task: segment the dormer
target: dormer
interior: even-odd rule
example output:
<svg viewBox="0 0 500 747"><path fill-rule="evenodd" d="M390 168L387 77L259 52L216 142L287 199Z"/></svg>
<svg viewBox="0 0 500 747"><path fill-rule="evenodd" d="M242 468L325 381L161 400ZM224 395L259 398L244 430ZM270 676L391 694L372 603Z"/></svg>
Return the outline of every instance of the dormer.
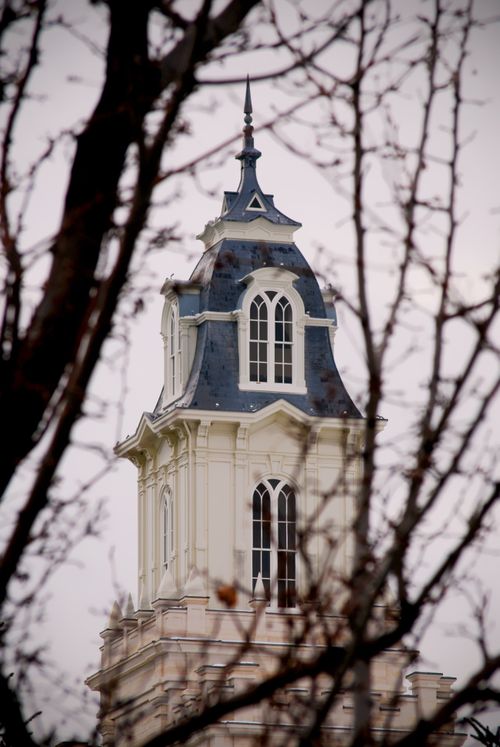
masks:
<svg viewBox="0 0 500 747"><path fill-rule="evenodd" d="M299 394L306 394L304 370L304 327L307 320L301 296L294 287L294 282L298 280L298 276L292 272L283 268L268 267L258 269L243 278L242 282L248 286L241 299L241 308L238 315L239 365L239 386L241 390L284 392Z"/></svg>
<svg viewBox="0 0 500 747"><path fill-rule="evenodd" d="M199 299L200 289L199 285L188 282L183 282L168 280L164 284L161 291L165 298L161 324L161 332L164 350L164 382L162 400L162 407L170 405L183 395L193 362L196 345L197 330L196 321L199 309Z"/></svg>

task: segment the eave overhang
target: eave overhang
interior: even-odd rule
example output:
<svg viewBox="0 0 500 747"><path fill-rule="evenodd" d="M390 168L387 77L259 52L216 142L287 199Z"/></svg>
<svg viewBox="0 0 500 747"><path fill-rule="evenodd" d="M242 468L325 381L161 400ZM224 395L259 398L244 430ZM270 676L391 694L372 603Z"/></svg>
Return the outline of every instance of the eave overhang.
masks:
<svg viewBox="0 0 500 747"><path fill-rule="evenodd" d="M175 408L153 419L149 413L143 413L135 434L116 445L114 451L118 457L132 459L133 462L144 453L157 448L159 440L165 437L167 433L178 426L180 422L198 424L202 422L212 424L229 422L249 427L278 415L284 416L309 432L319 433L325 431L345 431L362 436L367 426L366 420L362 418L340 417L324 417L309 415L284 399L280 399L254 412L205 410L190 408ZM377 433L383 429L387 421L381 418L375 422L375 429Z"/></svg>

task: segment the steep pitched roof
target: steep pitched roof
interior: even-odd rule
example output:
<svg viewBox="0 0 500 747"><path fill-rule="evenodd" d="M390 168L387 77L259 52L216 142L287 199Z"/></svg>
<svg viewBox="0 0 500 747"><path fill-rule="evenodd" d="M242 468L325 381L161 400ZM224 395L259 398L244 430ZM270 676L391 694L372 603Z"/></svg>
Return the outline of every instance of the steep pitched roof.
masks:
<svg viewBox="0 0 500 747"><path fill-rule="evenodd" d="M199 325L195 357L185 391L179 399L170 406L208 410L254 412L279 399L286 400L307 414L323 417L362 417L346 390L336 366L331 348L328 329L324 327L305 327L305 375L307 391L304 395L285 392L244 391L239 388L239 365L237 321L207 321ZM204 253L192 274L189 282L200 286L199 311L229 312L238 308L247 285L242 280L250 273L263 267L287 268L299 277L293 285L301 296L306 315L327 319L324 301L315 275L295 244L266 244L262 242L224 240ZM160 405L155 414L162 412Z"/></svg>

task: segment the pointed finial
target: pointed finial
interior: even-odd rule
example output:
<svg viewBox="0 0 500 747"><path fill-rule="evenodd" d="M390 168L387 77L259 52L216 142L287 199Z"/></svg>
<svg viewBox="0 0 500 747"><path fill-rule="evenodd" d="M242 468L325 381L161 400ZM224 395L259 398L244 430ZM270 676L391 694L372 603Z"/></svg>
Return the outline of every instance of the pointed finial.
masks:
<svg viewBox="0 0 500 747"><path fill-rule="evenodd" d="M256 611L265 609L268 603L268 599L261 574L260 571L256 580L255 587L251 598L249 601L249 605Z"/></svg>
<svg viewBox="0 0 500 747"><path fill-rule="evenodd" d="M249 76L247 75L244 109L244 121L245 125L243 129L243 150L235 157L241 161L243 170L249 167L255 169L255 163L261 154L254 146L252 118L252 114L253 110L251 97L250 82Z"/></svg>
<svg viewBox="0 0 500 747"><path fill-rule="evenodd" d="M185 596L205 596L205 590L204 586L203 579L196 566L192 566L187 580L184 587L183 594Z"/></svg>
<svg viewBox="0 0 500 747"><path fill-rule="evenodd" d="M129 593L125 612L125 617L128 618L133 618L135 613L134 605L133 600L131 593Z"/></svg>
<svg viewBox="0 0 500 747"><path fill-rule="evenodd" d="M262 577L261 573L259 572L257 577L253 594L253 600L258 601L262 601L267 602L267 596Z"/></svg>
<svg viewBox="0 0 500 747"><path fill-rule="evenodd" d="M146 587L145 583L142 584L141 592L139 600L139 610L149 610L150 608L149 598Z"/></svg>
<svg viewBox="0 0 500 747"><path fill-rule="evenodd" d="M253 137L252 114L253 110L252 105L249 76L247 75L244 109L245 116L244 118L245 126L243 130L244 136L244 145L253 147Z"/></svg>
<svg viewBox="0 0 500 747"><path fill-rule="evenodd" d="M168 568L164 573L161 579L156 595L157 599L173 599L177 598L177 590L175 582L171 572Z"/></svg>
<svg viewBox="0 0 500 747"><path fill-rule="evenodd" d="M123 617L121 609L117 601L115 601L112 607L109 617L107 627L112 630L118 630L120 627L119 622Z"/></svg>
<svg viewBox="0 0 500 747"><path fill-rule="evenodd" d="M249 75L247 75L246 88L245 100L244 107L244 112L246 116L245 121L246 124L251 124L252 120L251 114L253 113L251 96Z"/></svg>

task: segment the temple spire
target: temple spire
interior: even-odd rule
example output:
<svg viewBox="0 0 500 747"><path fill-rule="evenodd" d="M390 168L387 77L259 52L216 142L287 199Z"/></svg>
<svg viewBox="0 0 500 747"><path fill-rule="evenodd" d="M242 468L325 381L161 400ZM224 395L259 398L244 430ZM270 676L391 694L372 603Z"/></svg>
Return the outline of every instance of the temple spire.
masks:
<svg viewBox="0 0 500 747"><path fill-rule="evenodd" d="M254 145L252 117L253 109L249 76L247 76L243 110L244 114L243 143L242 151L235 158L241 162L240 181L236 192L225 191L220 216L224 221L249 222L253 221L260 217L264 218L270 223L298 227L302 225L280 212L274 205L273 195L265 194L258 183L256 171L256 161L262 154ZM198 237L207 235L206 231Z"/></svg>

